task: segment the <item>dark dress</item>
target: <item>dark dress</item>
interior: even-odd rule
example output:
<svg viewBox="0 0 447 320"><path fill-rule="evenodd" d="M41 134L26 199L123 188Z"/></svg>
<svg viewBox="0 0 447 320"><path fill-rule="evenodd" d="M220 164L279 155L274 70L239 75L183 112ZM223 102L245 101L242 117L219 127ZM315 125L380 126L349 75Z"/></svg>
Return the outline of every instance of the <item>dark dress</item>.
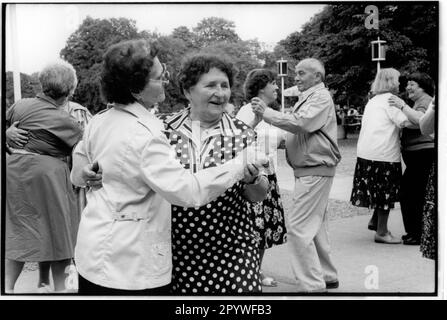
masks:
<svg viewBox="0 0 447 320"><path fill-rule="evenodd" d="M422 220L423 224L420 249L423 257L431 259L436 259L437 253L437 213L435 209L435 167L433 163L428 180L425 197L425 201Z"/></svg>
<svg viewBox="0 0 447 320"><path fill-rule="evenodd" d="M72 258L78 224L75 197L70 180L70 174L67 163L63 161L71 152L72 148L81 137L81 130L75 120L57 106L50 98L39 95L35 98L21 100L11 107L8 111L6 120L10 123L20 120L20 128L29 131L29 139L23 150L18 150L7 158L6 201L6 216L5 257L16 261L29 262L54 261Z"/></svg>
<svg viewBox="0 0 447 320"><path fill-rule="evenodd" d="M388 162L368 160L358 157L357 159L353 181L353 186L350 201L354 206L371 208L372 209L377 209L389 210L394 208L394 203L399 201L399 194L401 174L401 166L400 162Z"/></svg>
<svg viewBox="0 0 447 320"><path fill-rule="evenodd" d="M243 195L244 183L238 182L219 197L205 206L197 208L187 208L172 205L172 243L173 261L172 292L178 294L189 294L194 293L201 294L257 292L261 292L261 285L259 277L259 251L255 239L253 229L253 221L247 209L246 200ZM242 122L229 116L224 113L222 119L218 125L210 131L199 151L192 139L191 122L188 109L165 120L167 127L167 134L171 144L175 146L178 158L185 168L194 172L209 167L219 165L235 157L241 150L254 141L255 133Z"/></svg>

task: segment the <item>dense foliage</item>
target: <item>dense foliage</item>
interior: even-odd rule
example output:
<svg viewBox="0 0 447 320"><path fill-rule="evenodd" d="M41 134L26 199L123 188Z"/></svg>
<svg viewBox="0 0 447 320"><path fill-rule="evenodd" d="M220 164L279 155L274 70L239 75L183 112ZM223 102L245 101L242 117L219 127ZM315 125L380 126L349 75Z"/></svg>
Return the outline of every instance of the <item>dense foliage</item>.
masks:
<svg viewBox="0 0 447 320"><path fill-rule="evenodd" d="M79 102L88 108L94 113L106 107L100 98L99 87L99 71L105 49L112 44L123 40L135 38L150 38L158 41L160 50L158 55L161 61L166 62L172 77L170 84L166 86L166 100L160 104L160 111L165 112L176 111L185 107L187 103L174 77L178 73L183 56L201 50L226 53L233 60L238 71L234 88L232 101L238 104L243 100L242 84L247 72L254 67L262 67L261 62L254 53L259 46L258 41L242 41L236 33L234 23L221 18L210 17L202 20L192 31L183 25L174 29L170 35L162 35L146 31L138 32L135 26L135 21L122 18L118 19L103 19L103 20L88 18L81 24L77 31L70 36L65 47L61 52L61 56L69 62L73 64L77 71L79 79L79 83L74 100Z"/></svg>
<svg viewBox="0 0 447 320"><path fill-rule="evenodd" d="M364 22L368 15L364 12L366 4L347 4L329 5L321 12L313 17L311 21L305 24L302 31L293 33L279 43L295 61L311 56L320 58L325 64L327 75L326 83L330 88L334 89L336 101L342 104L353 104L357 106L363 105L377 69L376 62L371 61L371 49L370 42L379 38L387 42L386 61L381 62L381 67L393 67L405 74L417 71L426 72L436 79L438 67L438 3L417 4L405 3L389 5L385 2L376 4L379 10L379 29L367 29Z"/></svg>
<svg viewBox="0 0 447 320"><path fill-rule="evenodd" d="M124 18L100 19L86 18L78 28L68 39L66 45L60 53L61 57L73 64L78 74L79 84L73 100L79 102L95 113L106 107L100 97L99 80L102 57L107 47L122 40L138 38L149 38L158 40L160 46L159 59L167 64L173 80L166 88L166 99L160 106L161 112L171 112L183 108L187 103L175 79L182 60L187 54L201 50L226 54L234 61L237 72L232 94L232 101L237 107L245 101L242 88L246 75L251 69L261 67L270 68L276 71L277 66L276 61L283 58L288 60L289 76L285 78L285 88L294 85L294 67L299 60L306 57L317 57L325 63L327 76L326 82L333 93L337 103L363 106L371 83L376 73L376 63L371 61L371 51L370 42L379 37L387 42L387 50L386 61L381 63L381 67L394 67L404 73L419 71L428 72L436 81L438 66L438 3L432 2L414 4L407 2L390 4L382 2L376 4L379 10L379 30L365 28L366 15L365 10L366 4L356 4L351 2L327 6L304 25L302 30L294 32L277 44L273 51L264 50L264 44L255 39L244 41L236 34L234 22L221 18L211 17L203 19L191 30L184 26L177 27L168 35L162 35L154 32L137 30L135 21ZM29 85L31 77L22 74L22 96L30 96L38 90L36 84ZM12 102L12 76L7 73L7 98ZM286 98L286 107L297 100Z"/></svg>
<svg viewBox="0 0 447 320"><path fill-rule="evenodd" d="M21 94L21 98L29 98L34 97L37 93L41 91L41 87L38 78L38 73L33 73L31 76L20 72ZM6 106L7 108L11 106L14 102L13 74L12 72L6 72L6 83L5 81L6 87L6 96L5 94Z"/></svg>

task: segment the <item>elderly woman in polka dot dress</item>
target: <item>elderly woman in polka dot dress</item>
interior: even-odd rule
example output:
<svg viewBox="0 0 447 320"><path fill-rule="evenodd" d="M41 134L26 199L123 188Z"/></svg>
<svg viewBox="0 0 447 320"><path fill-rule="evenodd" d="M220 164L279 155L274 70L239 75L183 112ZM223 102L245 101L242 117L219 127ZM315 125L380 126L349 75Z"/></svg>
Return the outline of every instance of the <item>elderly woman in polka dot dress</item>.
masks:
<svg viewBox="0 0 447 320"><path fill-rule="evenodd" d="M260 174L251 183L237 182L223 194L215 200L202 207L191 208L172 206L173 275L172 284L172 292L180 294L190 293L207 294L252 293L261 291L261 283L259 275L260 263L259 251L254 234L253 222L247 210L246 202L264 200L268 187L268 179ZM224 58L208 54L199 54L187 58L183 63L178 76L178 80L190 106L183 111L165 120L170 143L175 146L178 157L184 167L194 172L210 167L218 166L233 158L256 139L254 131L241 121L231 117L223 110L230 98L233 81L233 65Z"/></svg>

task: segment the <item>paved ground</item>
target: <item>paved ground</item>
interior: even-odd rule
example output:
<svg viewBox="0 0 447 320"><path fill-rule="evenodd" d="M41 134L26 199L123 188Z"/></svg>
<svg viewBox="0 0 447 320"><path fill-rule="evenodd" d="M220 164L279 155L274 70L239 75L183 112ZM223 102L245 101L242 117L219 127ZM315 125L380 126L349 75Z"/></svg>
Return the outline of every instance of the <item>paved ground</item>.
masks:
<svg viewBox="0 0 447 320"><path fill-rule="evenodd" d="M330 231L332 247L332 256L339 273L340 288L328 292L349 294L354 293L433 293L435 289L435 265L433 261L421 257L418 246L411 246L378 244L373 241L373 232L367 230L368 216L357 216L350 218L339 219L330 222ZM295 292L292 271L289 264L287 245L281 245L266 251L263 266L264 273L279 280L279 286L275 288L264 287L264 292L276 293L281 292ZM396 209L391 213L389 226L395 236L400 236L404 232L400 215L400 211Z"/></svg>
<svg viewBox="0 0 447 320"><path fill-rule="evenodd" d="M433 261L421 257L418 246L376 244L373 240L374 233L366 228L370 216L364 215L357 215L346 218L339 218L330 221L330 231L334 262L338 268L340 285L338 289L330 290L329 293L347 295L359 293L366 295L383 293L388 294L400 294L404 295L412 293L418 294L433 293L435 289L435 265ZM286 245L281 245L270 249L266 251L262 267L265 274L272 276L279 281L279 286L272 288L264 287L264 292L268 294L286 296L295 292L293 278L288 259L289 254ZM346 159L352 162L335 177L330 199L348 201L352 186L352 176L353 172L352 159ZM37 282L37 271L29 270L21 274L16 286L16 293L34 293ZM294 179L291 169L284 164L284 155L282 150L279 156L282 160L278 172L278 180L282 191L293 191ZM400 237L404 232L399 207L390 213L389 227L393 234ZM352 166L352 174L348 173Z"/></svg>
<svg viewBox="0 0 447 320"><path fill-rule="evenodd" d="M332 256L339 273L340 288L328 292L341 294L360 293L368 294L391 293L433 293L435 289L435 262L422 258L418 246L377 244L373 240L374 232L367 230L367 226L370 216L361 215L352 217L338 219L330 221L330 235L332 247ZM282 245L266 250L263 266L264 273L279 280L279 285L275 288L264 287L264 293L295 293L292 271L288 259L287 245ZM331 199L349 201L350 193L352 189L352 175L336 175L330 195ZM278 181L282 190L293 190L294 178L290 168L280 165L278 172ZM393 234L400 237L404 232L400 209L398 205L390 214L389 227ZM378 278L373 278L376 274Z"/></svg>

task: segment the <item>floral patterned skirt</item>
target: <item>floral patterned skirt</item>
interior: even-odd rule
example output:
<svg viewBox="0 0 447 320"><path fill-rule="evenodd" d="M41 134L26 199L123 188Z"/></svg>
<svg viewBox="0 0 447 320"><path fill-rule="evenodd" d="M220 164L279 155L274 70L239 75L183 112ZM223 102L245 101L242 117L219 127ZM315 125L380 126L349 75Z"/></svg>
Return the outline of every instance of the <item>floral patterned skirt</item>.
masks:
<svg viewBox="0 0 447 320"><path fill-rule="evenodd" d="M437 245L437 213L435 209L435 178L435 169L433 164L428 180L427 186L426 190L425 201L422 220L423 220L423 229L421 239L421 244L420 248L423 257L431 259L436 259Z"/></svg>
<svg viewBox="0 0 447 320"><path fill-rule="evenodd" d="M260 202L253 203L251 202L247 202L248 209L254 220L254 230L255 238L260 249L268 249L275 245L285 244L287 238L283 207L279 191L279 187L277 182L277 178L275 174L268 175L269 187L266 199Z"/></svg>
<svg viewBox="0 0 447 320"><path fill-rule="evenodd" d="M401 163L376 161L363 159L358 157L355 169L352 192L350 200L353 205L360 207L367 207L373 209L377 208L379 209L388 210L394 208L394 203L399 201L400 179L401 181L402 172Z"/></svg>

